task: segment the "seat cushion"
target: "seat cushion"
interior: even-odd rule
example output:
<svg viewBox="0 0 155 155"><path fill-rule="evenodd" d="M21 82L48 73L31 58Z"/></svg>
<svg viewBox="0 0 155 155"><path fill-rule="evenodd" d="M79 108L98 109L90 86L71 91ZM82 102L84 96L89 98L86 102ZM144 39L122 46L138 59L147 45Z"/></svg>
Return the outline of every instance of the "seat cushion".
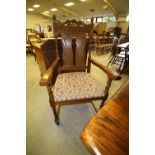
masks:
<svg viewBox="0 0 155 155"><path fill-rule="evenodd" d="M104 91L103 86L88 73L82 72L73 72L71 73L67 73L59 74L57 77L56 82L53 88L52 89L54 97L55 102L66 101L80 99L85 99L92 98L103 97L104 95Z"/></svg>

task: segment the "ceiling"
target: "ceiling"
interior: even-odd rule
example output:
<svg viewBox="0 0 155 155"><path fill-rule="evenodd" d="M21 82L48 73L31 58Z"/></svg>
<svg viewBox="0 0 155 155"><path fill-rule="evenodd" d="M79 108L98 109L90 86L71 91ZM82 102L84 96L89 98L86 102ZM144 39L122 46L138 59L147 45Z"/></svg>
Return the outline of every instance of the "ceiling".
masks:
<svg viewBox="0 0 155 155"><path fill-rule="evenodd" d="M128 15L129 13L129 0L108 0L109 2L110 3L111 3L117 12L119 16L120 14L120 16L123 15Z"/></svg>
<svg viewBox="0 0 155 155"><path fill-rule="evenodd" d="M75 18L79 19L89 17L103 16L107 16L114 15L113 12L117 13L117 15L127 15L129 11L129 0L110 0L106 0L106 2L105 4L104 0L88 0L84 2L82 2L79 0L26 0L26 10L29 8L33 8L32 6L35 4L39 4L40 6L40 7L35 9L32 13L37 13L41 14L45 11L50 11L50 13L44 15L51 17L54 13L56 15L58 19L66 19ZM75 5L68 7L64 5L66 3L71 1L75 3ZM53 12L49 10L53 8L57 8L59 10L54 12ZM103 9L106 4L107 3L109 7L107 9ZM91 12L90 9L93 9L94 11L95 12ZM108 1L108 3L107 2Z"/></svg>

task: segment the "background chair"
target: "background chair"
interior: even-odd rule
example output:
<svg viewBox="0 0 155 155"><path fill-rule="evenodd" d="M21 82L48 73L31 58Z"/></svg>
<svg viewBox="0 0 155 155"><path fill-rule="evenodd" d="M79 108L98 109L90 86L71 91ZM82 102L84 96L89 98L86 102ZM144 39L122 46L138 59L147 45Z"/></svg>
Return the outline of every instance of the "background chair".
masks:
<svg viewBox="0 0 155 155"><path fill-rule="evenodd" d="M33 50L33 45L31 44L36 43L37 43L40 38L37 37L37 34L33 33L29 33L31 34L27 34L27 42L29 46L29 47L31 50L31 54L33 54L35 58L36 61L36 54L34 48Z"/></svg>
<svg viewBox="0 0 155 155"><path fill-rule="evenodd" d="M95 100L101 100L101 108L104 104L104 103L108 96L108 92L111 85L112 80L119 80L120 76L116 73L113 72L106 67L100 64L96 61L91 58L91 55L88 56L88 60L86 64L87 57L88 51L89 38L86 39L85 33L91 35L93 26L91 25L87 25L80 21L72 20L68 20L63 23L57 21L55 16L54 19L53 25L54 29L54 33L56 37L56 40L53 39L49 40L42 45L40 49L35 47L38 62L40 67L41 72L41 76L40 85L42 86L46 86L48 92L50 105L51 105L55 118L55 122L58 126L59 122L59 117L60 107L64 105L76 104L83 103L89 103ZM108 79L105 83L107 83L105 89L102 86L99 82L90 75L91 63L95 65L101 69L106 74ZM58 35L62 37L63 38L57 38Z"/></svg>
<svg viewBox="0 0 155 155"><path fill-rule="evenodd" d="M111 48L111 56L110 54L111 59L108 64L108 65L112 62L114 57L116 54L118 42L118 38L116 37L113 38L113 43L112 44L113 46Z"/></svg>
<svg viewBox="0 0 155 155"><path fill-rule="evenodd" d="M116 48L116 51L109 62L107 66L109 66L110 62L112 66L114 64L119 65L118 72L120 73L124 72L124 70L128 68L129 64L129 46L125 47L127 48Z"/></svg>
<svg viewBox="0 0 155 155"><path fill-rule="evenodd" d="M109 51L111 51L111 50L113 46L113 38L111 37L104 37L106 36L100 38L96 38L96 46L95 44L96 48L96 54L101 53L101 54L106 53Z"/></svg>
<svg viewBox="0 0 155 155"><path fill-rule="evenodd" d="M30 43L28 41L26 37L26 54L33 54L32 49L32 47Z"/></svg>

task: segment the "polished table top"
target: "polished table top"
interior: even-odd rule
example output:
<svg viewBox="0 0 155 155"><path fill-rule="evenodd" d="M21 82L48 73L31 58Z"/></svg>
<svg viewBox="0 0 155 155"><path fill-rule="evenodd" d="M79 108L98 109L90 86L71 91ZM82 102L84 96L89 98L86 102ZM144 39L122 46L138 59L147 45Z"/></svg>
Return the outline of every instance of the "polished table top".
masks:
<svg viewBox="0 0 155 155"><path fill-rule="evenodd" d="M96 155L128 155L129 153L129 86L128 82L106 103L106 104L88 123L82 131L81 134L81 138L83 142L90 152L91 154Z"/></svg>

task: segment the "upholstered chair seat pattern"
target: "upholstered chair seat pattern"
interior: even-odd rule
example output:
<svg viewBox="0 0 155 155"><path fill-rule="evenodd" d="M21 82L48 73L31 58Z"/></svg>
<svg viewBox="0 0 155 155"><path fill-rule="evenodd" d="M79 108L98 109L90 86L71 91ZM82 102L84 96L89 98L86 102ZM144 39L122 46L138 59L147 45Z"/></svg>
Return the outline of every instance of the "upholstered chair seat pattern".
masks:
<svg viewBox="0 0 155 155"><path fill-rule="evenodd" d="M52 89L54 97L55 102L67 101L68 100L86 99L101 97L105 96L104 95L104 90L102 84L100 83L95 79L88 73L84 72L74 72L70 73L67 73L59 74L57 77L56 83Z"/></svg>

